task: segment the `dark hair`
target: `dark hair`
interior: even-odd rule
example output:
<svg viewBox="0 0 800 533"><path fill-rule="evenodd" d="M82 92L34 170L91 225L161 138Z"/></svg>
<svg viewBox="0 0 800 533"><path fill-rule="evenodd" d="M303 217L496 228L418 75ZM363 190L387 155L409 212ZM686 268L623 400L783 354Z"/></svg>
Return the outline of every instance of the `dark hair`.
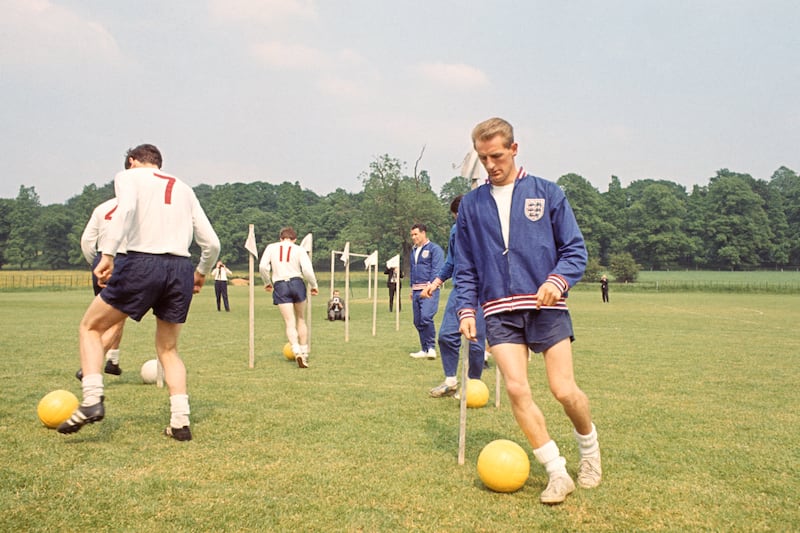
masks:
<svg viewBox="0 0 800 533"><path fill-rule="evenodd" d="M130 167L129 158L131 158L145 164L153 164L160 168L161 168L163 162L161 153L156 146L149 144L143 144L128 150L126 157L126 169Z"/></svg>
<svg viewBox="0 0 800 533"><path fill-rule="evenodd" d="M279 237L281 240L285 239L296 240L297 234L295 230L291 227L285 227L281 229Z"/></svg>
<svg viewBox="0 0 800 533"><path fill-rule="evenodd" d="M464 195L463 194L459 194L454 198L453 199L450 204L450 212L454 214L458 213L459 206Z"/></svg>
<svg viewBox="0 0 800 533"><path fill-rule="evenodd" d="M427 233L427 229L425 224L417 223L418 224L414 224L411 228L411 230L417 229L421 232Z"/></svg>

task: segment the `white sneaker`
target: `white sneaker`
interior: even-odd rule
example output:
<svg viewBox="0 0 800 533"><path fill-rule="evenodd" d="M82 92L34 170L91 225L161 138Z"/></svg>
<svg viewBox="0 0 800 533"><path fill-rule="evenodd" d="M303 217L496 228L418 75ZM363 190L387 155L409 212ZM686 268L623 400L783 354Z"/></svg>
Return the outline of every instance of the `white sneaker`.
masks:
<svg viewBox="0 0 800 533"><path fill-rule="evenodd" d="M420 351L411 353L408 355L412 358L418 358L416 359L424 358L428 357L427 351L421 350Z"/></svg>
<svg viewBox="0 0 800 533"><path fill-rule="evenodd" d="M435 350L434 348L430 348L427 352L426 355L427 359L432 360L436 359L437 355Z"/></svg>
<svg viewBox="0 0 800 533"><path fill-rule="evenodd" d="M563 502L569 494L575 490L575 486L573 481L569 475L563 474L550 477L547 486L540 496L540 502L547 504L558 504Z"/></svg>
<svg viewBox="0 0 800 533"><path fill-rule="evenodd" d="M583 488L593 488L598 486L601 482L602 474L601 459L599 453L593 457L585 457L581 458L578 468L578 485Z"/></svg>

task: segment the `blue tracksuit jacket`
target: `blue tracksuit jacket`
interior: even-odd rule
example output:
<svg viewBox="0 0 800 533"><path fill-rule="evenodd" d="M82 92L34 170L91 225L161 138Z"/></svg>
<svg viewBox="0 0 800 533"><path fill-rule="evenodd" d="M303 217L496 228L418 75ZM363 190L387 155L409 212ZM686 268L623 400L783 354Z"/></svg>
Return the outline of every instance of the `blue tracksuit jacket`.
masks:
<svg viewBox="0 0 800 533"><path fill-rule="evenodd" d="M520 169L520 177L516 180L512 194L509 233L509 246L505 247L496 203L491 194L491 185L487 183L465 195L460 205L457 221L454 285L458 287L458 303L459 317L473 316L478 305L482 306L485 316L508 311L536 308L536 295L539 287L546 282L553 283L561 289L562 297L553 308L566 309L567 290L581 279L588 259L584 241L573 212L563 192L557 184L528 174Z"/></svg>

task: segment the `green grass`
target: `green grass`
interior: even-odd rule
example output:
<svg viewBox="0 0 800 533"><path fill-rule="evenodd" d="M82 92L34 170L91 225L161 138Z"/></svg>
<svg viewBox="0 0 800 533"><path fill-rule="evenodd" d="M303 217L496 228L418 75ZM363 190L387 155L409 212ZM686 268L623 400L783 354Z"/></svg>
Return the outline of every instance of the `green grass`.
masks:
<svg viewBox="0 0 800 533"><path fill-rule="evenodd" d="M127 325L122 347L122 376L106 378L107 418L69 437L44 428L36 417L36 403L48 391L62 387L79 394L76 324L90 299L89 290L0 292L0 374L4 401L0 410L0 531L575 531L800 530L800 461L797 400L800 307L796 297L774 294L637 293L611 292L611 304L602 304L595 291L577 291L569 298L578 341L574 345L577 378L590 397L604 455L605 482L595 490L577 490L562 506L546 507L537 502L546 479L540 465L533 463L528 483L518 493L497 495L482 487L474 466L481 448L493 439L510 438L531 450L515 423L503 394L500 406L468 411L466 465L457 465L458 404L454 399L428 399L426 390L441 381L441 362L412 360L407 353L419 348L408 305L404 305L399 332L387 310L386 287L379 287L377 336L372 337L372 309L363 286L354 286L349 342L344 343L344 323L323 320L324 297L315 298L311 369L301 370L280 355L285 341L281 319L262 288L256 291L256 366L248 369L247 287L231 287L232 313L217 313L209 286L195 300L179 346L188 367L194 441L181 444L159 435L169 416L166 390L141 384L137 369L153 355L153 317ZM577 451L567 419L547 390L541 361L535 357L529 370L534 393L574 475ZM483 373L494 400L494 366Z"/></svg>

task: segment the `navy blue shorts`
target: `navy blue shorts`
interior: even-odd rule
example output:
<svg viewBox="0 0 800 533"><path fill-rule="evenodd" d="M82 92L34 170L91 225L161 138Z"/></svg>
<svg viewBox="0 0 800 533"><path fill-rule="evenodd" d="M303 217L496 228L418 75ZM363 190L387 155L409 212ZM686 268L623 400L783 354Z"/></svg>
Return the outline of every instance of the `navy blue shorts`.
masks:
<svg viewBox="0 0 800 533"><path fill-rule="evenodd" d="M570 316L568 310L545 309L543 310L533 310L515 311L495 314L485 317L487 341L490 346L507 343L516 344L525 344L536 353L540 353L567 338L574 342L574 335Z"/></svg>
<svg viewBox="0 0 800 533"><path fill-rule="evenodd" d="M135 252L129 252L125 261L118 267L116 260L113 273L106 286L99 296L108 304L138 321L151 309L156 317L170 323L185 323L193 295L194 277L194 267L190 258L165 254L150 254Z"/></svg>
<svg viewBox="0 0 800 533"><path fill-rule="evenodd" d="M103 289L103 287L99 287L98 280L94 273L94 270L99 263L102 257L102 253L98 253L95 257L93 261L91 266L92 270L92 282L94 293L97 296ZM114 261L114 266L115 270L120 267L126 258L126 254L116 254Z"/></svg>
<svg viewBox="0 0 800 533"><path fill-rule="evenodd" d="M274 305L289 303L299 303L305 301L307 297L305 283L302 278L292 278L287 281L278 281L273 284L273 301Z"/></svg>

